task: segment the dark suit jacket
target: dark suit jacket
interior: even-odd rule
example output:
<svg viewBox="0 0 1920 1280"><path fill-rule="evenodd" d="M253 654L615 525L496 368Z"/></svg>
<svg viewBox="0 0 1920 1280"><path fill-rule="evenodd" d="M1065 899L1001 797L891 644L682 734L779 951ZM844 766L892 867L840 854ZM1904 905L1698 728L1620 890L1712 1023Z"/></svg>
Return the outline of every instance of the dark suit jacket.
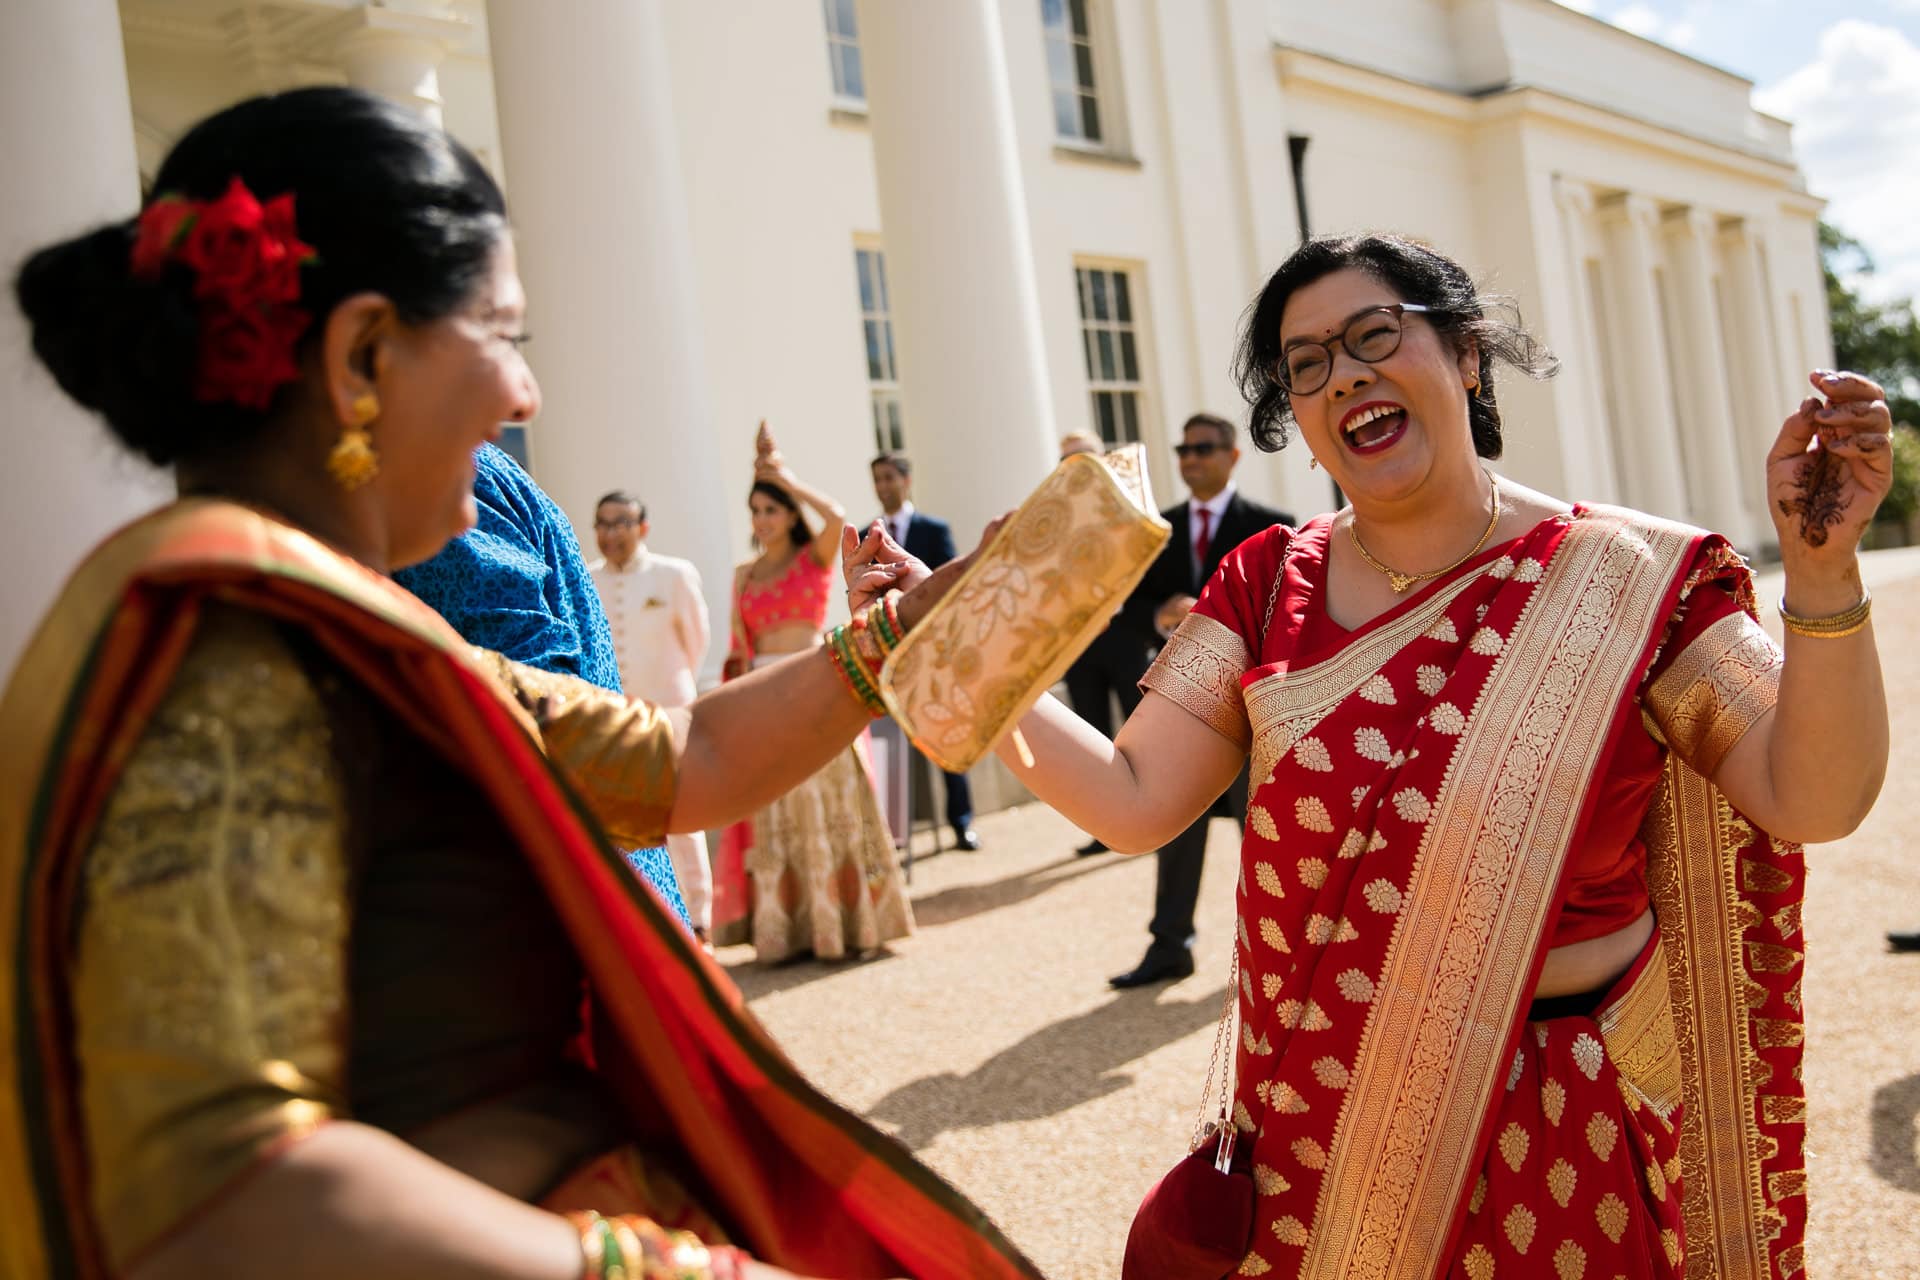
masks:
<svg viewBox="0 0 1920 1280"><path fill-rule="evenodd" d="M930 569L936 569L957 557L957 552L949 524L943 520L926 515L916 509L911 515L903 549L925 562Z"/></svg>
<svg viewBox="0 0 1920 1280"><path fill-rule="evenodd" d="M1293 516L1249 499L1236 489L1210 539L1208 552L1199 579L1195 581L1191 554L1192 538L1187 501L1160 512L1172 527L1172 537L1121 610L1120 620L1156 650L1163 641L1154 627L1154 616L1162 604L1176 595L1198 596L1223 559L1247 539L1276 524L1293 524Z"/></svg>

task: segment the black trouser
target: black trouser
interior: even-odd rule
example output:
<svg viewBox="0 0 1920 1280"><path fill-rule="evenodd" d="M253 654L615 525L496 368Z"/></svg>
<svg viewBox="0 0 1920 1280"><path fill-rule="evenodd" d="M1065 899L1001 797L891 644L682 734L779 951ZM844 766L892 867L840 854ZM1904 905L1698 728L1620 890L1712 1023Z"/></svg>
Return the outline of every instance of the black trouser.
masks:
<svg viewBox="0 0 1920 1280"><path fill-rule="evenodd" d="M969 780L966 774L943 773L946 803L946 815L949 825L957 832L970 826L973 813L973 806Z"/></svg>
<svg viewBox="0 0 1920 1280"><path fill-rule="evenodd" d="M1149 927L1153 938L1150 950L1163 952L1182 951L1191 945L1194 932L1194 919L1210 822L1214 816L1230 816L1238 827L1244 827L1250 767L1244 763L1241 771L1224 794L1201 817L1157 852L1155 911Z"/></svg>
<svg viewBox="0 0 1920 1280"><path fill-rule="evenodd" d="M1143 696L1137 684L1149 665L1144 646L1131 646L1115 642L1112 636L1103 635L1069 668L1065 678L1070 701L1075 712L1109 739L1115 738L1117 732L1113 718L1112 699L1118 698L1122 723L1138 707Z"/></svg>

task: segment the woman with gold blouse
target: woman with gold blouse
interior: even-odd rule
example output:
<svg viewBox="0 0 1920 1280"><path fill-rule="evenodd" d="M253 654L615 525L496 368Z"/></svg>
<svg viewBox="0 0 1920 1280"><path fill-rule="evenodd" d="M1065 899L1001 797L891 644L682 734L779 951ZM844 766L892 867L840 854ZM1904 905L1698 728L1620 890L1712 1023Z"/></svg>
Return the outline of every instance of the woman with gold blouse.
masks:
<svg viewBox="0 0 1920 1280"><path fill-rule="evenodd" d="M77 572L45 621L0 702L0 922L6 958L0 997L0 1274L281 1277L1023 1276L1033 1270L982 1215L895 1145L811 1090L743 1010L741 997L613 851L749 814L844 750L869 716L827 654L745 677L681 710L664 711L474 650L389 578L473 523L473 450L540 406L521 348L525 308L500 191L464 147L402 108L351 90L312 89L248 101L204 121L175 146L141 215L43 249L25 262L15 285L41 361L132 450L175 470L181 497L111 537ZM857 604L925 572L874 568L879 541L844 545ZM897 621L909 628L952 579L948 573L905 594Z"/></svg>

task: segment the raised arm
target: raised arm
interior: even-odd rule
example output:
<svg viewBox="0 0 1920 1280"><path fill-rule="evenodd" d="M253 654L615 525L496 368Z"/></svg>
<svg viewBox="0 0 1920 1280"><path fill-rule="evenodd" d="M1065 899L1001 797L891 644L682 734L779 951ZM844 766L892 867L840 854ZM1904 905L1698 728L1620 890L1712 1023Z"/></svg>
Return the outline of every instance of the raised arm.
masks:
<svg viewBox="0 0 1920 1280"><path fill-rule="evenodd" d="M1190 825L1231 784L1247 754L1243 748L1161 693L1150 690L1113 742L1048 694L1018 724L1033 763L1029 767L1010 740L999 745L997 755L1035 795L1112 849L1129 854L1155 850Z"/></svg>
<svg viewBox="0 0 1920 1280"><path fill-rule="evenodd" d="M821 527L807 549L819 565L832 565L839 553L843 529L847 526L844 510L829 496L798 479L776 451L763 457L756 464L755 479L776 484L793 496L796 501L813 511L821 519Z"/></svg>
<svg viewBox="0 0 1920 1280"><path fill-rule="evenodd" d="M1865 618L1850 634L1817 634L1847 628L1822 621L1844 616L1867 599L1857 557L1859 542L1891 485L1891 420L1881 387L1858 374L1817 372L1810 379L1821 395L1810 397L1787 419L1767 460L1769 507L1778 536L1785 575L1786 630L1777 701L1728 752L1712 777L1734 806L1779 838L1810 842L1837 840L1855 830L1872 807L1884 780L1890 744L1886 699L1873 628Z"/></svg>

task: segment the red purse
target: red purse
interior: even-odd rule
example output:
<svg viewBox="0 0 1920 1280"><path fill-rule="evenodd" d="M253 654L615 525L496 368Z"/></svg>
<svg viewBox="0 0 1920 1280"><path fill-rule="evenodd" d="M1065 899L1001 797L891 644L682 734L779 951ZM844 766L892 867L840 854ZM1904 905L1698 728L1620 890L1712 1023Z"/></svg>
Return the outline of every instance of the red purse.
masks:
<svg viewBox="0 0 1920 1280"><path fill-rule="evenodd" d="M1256 1193L1245 1150L1237 1150L1239 1134L1230 1114L1233 1072L1232 1039L1238 976L1237 951L1203 1095L1202 1114L1192 1149L1147 1192L1132 1223L1123 1257L1122 1280L1220 1280L1235 1273L1251 1247ZM1216 1069L1222 1077L1218 1111L1211 1118L1207 1115Z"/></svg>

